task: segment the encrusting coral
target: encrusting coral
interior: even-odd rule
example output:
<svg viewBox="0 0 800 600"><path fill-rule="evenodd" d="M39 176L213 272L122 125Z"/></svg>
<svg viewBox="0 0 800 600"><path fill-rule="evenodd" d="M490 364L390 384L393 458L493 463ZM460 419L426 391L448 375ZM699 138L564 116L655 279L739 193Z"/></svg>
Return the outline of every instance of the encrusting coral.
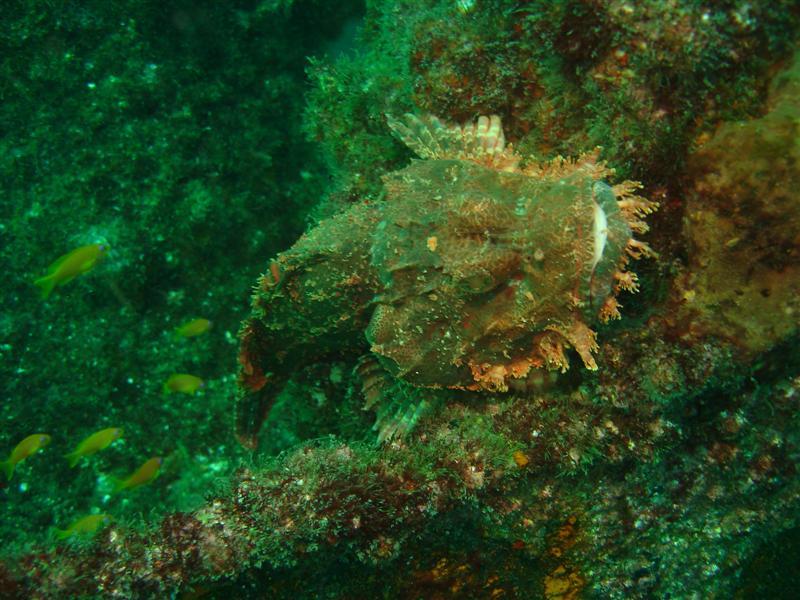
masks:
<svg viewBox="0 0 800 600"><path fill-rule="evenodd" d="M708 405L730 377L710 378L708 373L730 363L728 353L709 346L683 351L658 341L664 332L640 330L619 349L605 348L616 360L600 357L610 382L634 396L626 407L623 398L599 403L577 394L518 395L503 403L450 404L407 440L375 449L334 439L307 442L256 470L241 469L228 487L192 513L174 513L145 533L117 523L100 533L91 547L61 547L0 566L0 594L10 598L99 597L109 598L200 597L362 597L391 593L395 597L560 597L557 591L576 593L586 586L607 597L660 597L666 588L680 596L680 577L658 582L646 574L658 572L659 562L686 569L700 582L720 579L717 571L707 571L698 554L720 563L726 574L738 564L724 565L724 550L746 542L742 532L772 521L791 522L799 493L794 470L796 463L774 439L766 439L760 428L790 418L796 411L800 380L788 381L763 395L747 392L733 395L722 405L707 407L707 419L694 430L667 421L669 388L657 379L678 378ZM593 445L598 475L572 476L580 443ZM669 457L654 460L654 451L670 447ZM624 551L629 561L602 560ZM691 548L673 542L678 534ZM626 494L622 486L630 486L638 493ZM762 411L767 400L775 413Z"/></svg>
<svg viewBox="0 0 800 600"><path fill-rule="evenodd" d="M366 352L365 337L378 362L393 376L419 387L501 391L524 381L533 368L567 370L566 348L574 348L588 369L597 369L594 323L620 317L616 295L621 289L636 291L636 276L625 269L630 259L653 254L648 245L632 237L648 230L642 218L657 206L636 193L640 184L628 180L612 186L605 182L614 172L598 160L597 152L570 160L559 158L543 164L519 155L506 143L499 116L484 117L463 126L446 125L436 118L407 115L404 123L390 117L387 122L396 135L423 159L384 177L385 201L355 207L322 223L274 261L255 289L252 316L243 327L241 355L243 391L238 410L238 434L246 445L254 446L259 428L283 382L299 367L343 351Z"/></svg>
<svg viewBox="0 0 800 600"><path fill-rule="evenodd" d="M798 52L786 70L774 79L770 87L764 115L750 121L726 123L712 135L703 136L688 160L687 170L691 180L687 195L683 234L689 242L689 262L675 289L675 329L688 340L698 336L712 334L732 341L745 356L754 356L797 332L800 307L800 204L797 193L800 180L800 56Z"/></svg>

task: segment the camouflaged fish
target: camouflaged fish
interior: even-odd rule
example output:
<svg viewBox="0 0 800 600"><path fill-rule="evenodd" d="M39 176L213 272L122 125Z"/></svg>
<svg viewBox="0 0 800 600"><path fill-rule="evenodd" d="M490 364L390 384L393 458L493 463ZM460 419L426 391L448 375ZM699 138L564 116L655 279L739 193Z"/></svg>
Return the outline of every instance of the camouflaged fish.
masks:
<svg viewBox="0 0 800 600"><path fill-rule="evenodd" d="M629 260L653 254L648 246L632 236L647 231L643 218L657 206L636 193L641 185L628 180L613 186L606 181L614 172L597 159L597 152L571 160L560 158L544 163L526 160L506 144L499 116L484 117L464 126L447 125L436 118L407 115L403 121L388 118L390 129L422 159L384 177L385 200L357 205L309 230L294 246L274 259L254 290L252 313L241 331L241 393L237 405L237 434L243 443L253 448L262 422L285 382L297 369L310 364L369 353L389 377L404 387L502 391L530 376L535 369L567 370L567 349L574 349L587 369L597 369L595 324L619 317L617 292L637 290L636 274L626 270ZM391 418L379 418L381 440L403 432L420 407L411 403Z"/></svg>

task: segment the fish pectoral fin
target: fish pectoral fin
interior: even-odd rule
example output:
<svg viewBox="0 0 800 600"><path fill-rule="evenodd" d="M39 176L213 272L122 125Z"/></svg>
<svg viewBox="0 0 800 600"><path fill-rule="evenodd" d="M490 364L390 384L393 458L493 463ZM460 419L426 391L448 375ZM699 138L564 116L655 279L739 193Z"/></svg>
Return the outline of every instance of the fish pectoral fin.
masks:
<svg viewBox="0 0 800 600"><path fill-rule="evenodd" d="M372 429L377 435L375 442L379 445L386 441L404 438L414 427L421 417L439 403L435 390L423 390L391 375L380 363L374 355L368 355L360 359L354 370L361 380L361 391L365 401L363 410L372 410L375 414L375 422Z"/></svg>

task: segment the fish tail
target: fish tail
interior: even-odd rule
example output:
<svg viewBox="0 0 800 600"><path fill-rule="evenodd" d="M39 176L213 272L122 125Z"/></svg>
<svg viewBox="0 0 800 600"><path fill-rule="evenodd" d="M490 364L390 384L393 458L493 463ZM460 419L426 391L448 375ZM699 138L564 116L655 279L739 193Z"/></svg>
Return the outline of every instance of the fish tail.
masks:
<svg viewBox="0 0 800 600"><path fill-rule="evenodd" d="M42 298L47 299L55 287L56 285L56 281L55 277L51 274L40 278L34 281L34 285L38 286L41 290Z"/></svg>
<svg viewBox="0 0 800 600"><path fill-rule="evenodd" d="M14 472L15 464L10 461L0 461L0 467L6 473L7 480L11 480Z"/></svg>
<svg viewBox="0 0 800 600"><path fill-rule="evenodd" d="M69 461L69 467L72 468L76 466L82 456L78 452L72 452L63 456Z"/></svg>
<svg viewBox="0 0 800 600"><path fill-rule="evenodd" d="M112 493L118 493L123 490L127 488L127 481L118 479L112 479L114 485Z"/></svg>
<svg viewBox="0 0 800 600"><path fill-rule="evenodd" d="M68 530L64 530L53 527L53 534L57 540L61 540L65 539L71 536L72 532Z"/></svg>

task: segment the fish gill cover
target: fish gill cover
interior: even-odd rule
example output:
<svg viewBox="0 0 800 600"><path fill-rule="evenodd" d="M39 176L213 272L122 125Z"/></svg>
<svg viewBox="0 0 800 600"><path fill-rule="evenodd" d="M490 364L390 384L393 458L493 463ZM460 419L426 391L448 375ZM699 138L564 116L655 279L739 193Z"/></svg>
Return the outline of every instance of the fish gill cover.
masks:
<svg viewBox="0 0 800 600"><path fill-rule="evenodd" d="M52 3L15 1L4 8L0 70L0 258L4 273L0 335L4 462L0 596L12 598L314 597L502 597L511 598L792 597L800 539L798 301L800 12L795 2L416 0L335 3L295 0Z"/></svg>

